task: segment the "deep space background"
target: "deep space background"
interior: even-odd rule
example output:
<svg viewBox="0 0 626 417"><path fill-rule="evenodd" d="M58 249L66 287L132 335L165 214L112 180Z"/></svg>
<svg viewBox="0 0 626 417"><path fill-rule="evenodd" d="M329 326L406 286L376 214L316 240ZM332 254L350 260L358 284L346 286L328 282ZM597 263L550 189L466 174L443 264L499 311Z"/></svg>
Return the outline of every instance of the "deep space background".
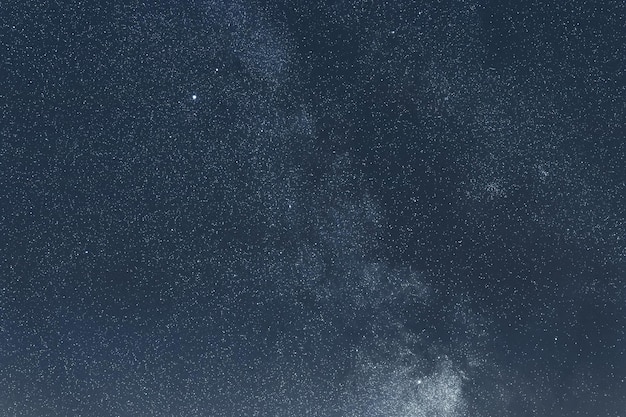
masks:
<svg viewBox="0 0 626 417"><path fill-rule="evenodd" d="M146 0L142 2L12 0L0 2L0 416L306 416L401 417L626 416L626 5L625 1L357 0Z"/></svg>

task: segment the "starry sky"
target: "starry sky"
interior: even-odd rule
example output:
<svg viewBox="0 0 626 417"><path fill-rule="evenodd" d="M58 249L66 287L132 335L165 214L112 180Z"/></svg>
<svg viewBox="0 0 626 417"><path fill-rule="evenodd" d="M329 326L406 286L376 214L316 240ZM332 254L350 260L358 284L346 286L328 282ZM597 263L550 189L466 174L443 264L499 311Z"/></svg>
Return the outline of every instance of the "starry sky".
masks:
<svg viewBox="0 0 626 417"><path fill-rule="evenodd" d="M623 1L403 0L151 0L127 2L8 0L0 8L0 416L433 417L625 417L626 400L626 5Z"/></svg>

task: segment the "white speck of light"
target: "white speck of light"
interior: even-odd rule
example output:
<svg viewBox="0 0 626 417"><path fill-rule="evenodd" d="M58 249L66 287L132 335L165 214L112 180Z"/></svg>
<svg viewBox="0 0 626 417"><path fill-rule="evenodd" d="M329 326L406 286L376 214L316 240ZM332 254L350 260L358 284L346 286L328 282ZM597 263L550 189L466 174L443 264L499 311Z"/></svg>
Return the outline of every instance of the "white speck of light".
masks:
<svg viewBox="0 0 626 417"><path fill-rule="evenodd" d="M197 95L195 94L194 94L191 96L192 100L196 100L197 99Z"/></svg>

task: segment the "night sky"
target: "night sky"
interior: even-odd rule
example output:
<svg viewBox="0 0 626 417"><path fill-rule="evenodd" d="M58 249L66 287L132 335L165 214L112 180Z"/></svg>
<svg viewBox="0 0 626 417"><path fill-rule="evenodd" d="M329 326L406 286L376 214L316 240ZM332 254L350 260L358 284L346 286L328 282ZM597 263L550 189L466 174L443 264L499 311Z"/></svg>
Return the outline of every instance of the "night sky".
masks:
<svg viewBox="0 0 626 417"><path fill-rule="evenodd" d="M625 1L401 0L152 0L127 2L8 0L0 3L0 416L42 417L169 416L370 417L626 417L626 5Z"/></svg>

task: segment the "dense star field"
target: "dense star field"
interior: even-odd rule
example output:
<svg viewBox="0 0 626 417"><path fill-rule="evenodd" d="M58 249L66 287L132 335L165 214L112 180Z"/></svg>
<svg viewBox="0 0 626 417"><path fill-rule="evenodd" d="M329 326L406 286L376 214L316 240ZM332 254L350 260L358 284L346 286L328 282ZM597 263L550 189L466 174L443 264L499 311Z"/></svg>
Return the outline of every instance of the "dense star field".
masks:
<svg viewBox="0 0 626 417"><path fill-rule="evenodd" d="M59 417L151 416L392 417L625 417L626 410L626 5L623 1L369 0L147 0L143 2L8 0L0 8L0 416Z"/></svg>

